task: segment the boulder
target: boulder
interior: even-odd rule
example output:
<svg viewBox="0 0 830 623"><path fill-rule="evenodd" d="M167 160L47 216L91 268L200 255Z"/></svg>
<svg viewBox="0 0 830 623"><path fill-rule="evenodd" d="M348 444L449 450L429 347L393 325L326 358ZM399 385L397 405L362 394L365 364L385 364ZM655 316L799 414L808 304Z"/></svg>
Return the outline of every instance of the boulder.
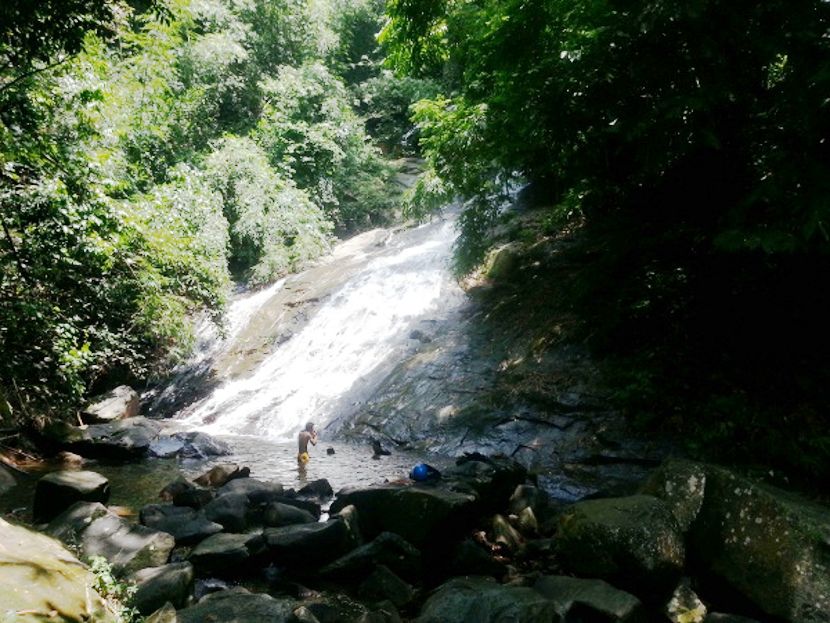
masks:
<svg viewBox="0 0 830 623"><path fill-rule="evenodd" d="M86 457L103 458L118 460L132 460L144 457L147 453L151 444L158 436L160 428L158 423L143 417L133 417L125 419L106 423L91 425L82 430L80 439L69 444L69 449Z"/></svg>
<svg viewBox="0 0 830 623"><path fill-rule="evenodd" d="M688 534L688 549L691 561L701 577L713 579L716 589L729 588L741 594L770 617L807 623L827 621L830 608L830 510L769 486L761 485L723 468L706 464L703 502Z"/></svg>
<svg viewBox="0 0 830 623"><path fill-rule="evenodd" d="M524 542L524 538L508 521L504 516L496 514L492 520L492 524L493 542L500 544L510 551L517 551Z"/></svg>
<svg viewBox="0 0 830 623"><path fill-rule="evenodd" d="M260 505L264 505L277 500L285 495L283 486L279 483L273 482L267 482L248 477L231 480L217 490L217 496L219 497L230 494L245 494L252 504Z"/></svg>
<svg viewBox="0 0 830 623"><path fill-rule="evenodd" d="M666 617L673 623L703 623L706 617L707 611L706 607L691 587L691 583L688 578L684 578L678 585L665 608Z"/></svg>
<svg viewBox="0 0 830 623"><path fill-rule="evenodd" d="M402 577L414 581L418 581L422 574L422 563L420 551L398 535L390 532L384 532L377 536L374 540L355 549L324 567L320 572L321 576L342 581L356 581L364 577L380 564L386 566Z"/></svg>
<svg viewBox="0 0 830 623"><path fill-rule="evenodd" d="M166 603L160 608L145 618L143 623L178 623L177 613L175 608L171 603Z"/></svg>
<svg viewBox="0 0 830 623"><path fill-rule="evenodd" d="M527 623L559 623L560 617L556 603L548 599L534 589L527 587L500 585L490 578L467 577L452 579L438 588L425 603L416 623L500 623L508 621Z"/></svg>
<svg viewBox="0 0 830 623"><path fill-rule="evenodd" d="M89 570L54 539L0 519L0 606L0 619L17 623L38 623L52 619L51 612L59 613L62 621L71 622L94 621L102 623L116 623L116 618L107 608L100 595L91 588L94 580Z"/></svg>
<svg viewBox="0 0 830 623"><path fill-rule="evenodd" d="M148 455L155 458L172 458L177 456L181 453L185 445L183 440L170 436L162 436L152 441L148 449Z"/></svg>
<svg viewBox="0 0 830 623"><path fill-rule="evenodd" d="M362 599L372 602L377 602L387 600L391 602L397 607L401 607L411 603L415 596L415 589L384 565L378 565L360 585L358 592Z"/></svg>
<svg viewBox="0 0 830 623"><path fill-rule="evenodd" d="M141 614L146 616L161 608L168 602L178 608L185 606L190 595L194 579L194 572L193 567L188 561L143 569L131 575L127 579L135 584L137 588L133 600L133 605Z"/></svg>
<svg viewBox="0 0 830 623"><path fill-rule="evenodd" d="M137 416L139 408L139 394L129 386L122 385L102 395L92 399L88 405L81 410L81 418L85 424L107 423Z"/></svg>
<svg viewBox="0 0 830 623"><path fill-rule="evenodd" d="M203 511L208 520L222 525L225 531L240 533L246 531L248 527L256 524L255 517L248 498L244 493L231 493L216 498L204 506Z"/></svg>
<svg viewBox="0 0 830 623"><path fill-rule="evenodd" d="M476 543L471 539L467 538L456 545L450 553L448 571L454 575L465 575L488 576L501 579L507 572L507 567L505 563L495 559L491 553Z"/></svg>
<svg viewBox="0 0 830 623"><path fill-rule="evenodd" d="M309 500L301 499L287 495L275 496L268 501L272 502L279 503L291 506L305 511L314 516L316 520L319 520L322 514L322 508L320 504Z"/></svg>
<svg viewBox="0 0 830 623"><path fill-rule="evenodd" d="M236 534L220 533L209 537L198 544L190 553L189 560L200 573L214 573L218 575L225 575L232 574L244 567L253 559L258 559L264 552L264 540L261 535L253 534Z"/></svg>
<svg viewBox="0 0 830 623"><path fill-rule="evenodd" d="M294 604L289 600L283 599L279 600L265 594L255 594L238 588L209 594L195 605L178 611L177 616L178 623L205 623L211 621L226 623L293 623L294 619L293 614Z"/></svg>
<svg viewBox="0 0 830 623"><path fill-rule="evenodd" d="M573 505L562 514L558 524L557 543L559 558L564 568L578 575L604 579L634 592L659 593L670 593L674 588L684 566L684 543L675 518L667 507L658 499L650 496L639 495L626 497L582 501Z"/></svg>
<svg viewBox="0 0 830 623"><path fill-rule="evenodd" d="M166 563L175 543L171 535L139 525L129 523L107 509L99 503L78 502L50 522L47 528L47 532L65 543L77 546L82 556L87 559L100 555L112 564L114 573L120 577L147 567L159 566Z"/></svg>
<svg viewBox="0 0 830 623"><path fill-rule="evenodd" d="M250 468L246 467L241 467L236 464L218 464L192 481L196 484L205 487L221 487L230 481L235 479L248 477L250 473Z"/></svg>
<svg viewBox="0 0 830 623"><path fill-rule="evenodd" d="M309 512L296 507L278 502L273 502L266 507L263 513L262 522L264 526L271 527L280 527L290 525L308 523L314 523L318 520Z"/></svg>
<svg viewBox="0 0 830 623"><path fill-rule="evenodd" d="M175 506L185 506L197 509L202 508L214 498L214 494L211 490L200 487L192 483L180 475L178 478L167 485L163 488L159 495L160 498L165 501L172 501Z"/></svg>
<svg viewBox="0 0 830 623"><path fill-rule="evenodd" d="M477 495L479 512L486 514L501 511L507 503L518 485L524 483L527 477L527 471L522 465L512 459L501 457L487 457L476 453L459 458L455 467L445 471L444 477L449 487L464 492L471 492Z"/></svg>
<svg viewBox="0 0 830 623"><path fill-rule="evenodd" d="M326 500L332 497L334 492L328 480L324 479L318 479L302 487L296 494L300 497L314 499L320 501Z"/></svg>
<svg viewBox="0 0 830 623"><path fill-rule="evenodd" d="M633 595L617 589L602 580L576 578L565 576L540 576L533 586L535 590L556 604L556 608L564 621L594 621L628 623L647 622L649 619L641 602Z"/></svg>
<svg viewBox="0 0 830 623"><path fill-rule="evenodd" d="M303 601L301 606L307 614L306 622L311 623L315 621L319 623L350 623L358 620L368 613L367 607L340 593L325 593ZM294 610L296 617L300 608Z"/></svg>
<svg viewBox="0 0 830 623"><path fill-rule="evenodd" d="M266 528L263 533L271 559L280 566L311 568L316 568L331 562L355 548L358 543L346 519L339 517L335 517L326 522L291 525L277 528Z"/></svg>
<svg viewBox="0 0 830 623"><path fill-rule="evenodd" d="M382 485L372 487L348 489L340 491L331 506L331 511L336 512L348 505L354 505L359 513L364 536L370 539L384 531L396 533L417 547L451 539L469 525L473 518L477 499L474 495L426 485L403 486L391 485Z"/></svg>
<svg viewBox="0 0 830 623"><path fill-rule="evenodd" d="M0 464L0 495L2 495L12 488L17 484L16 480L12 472L1 463Z"/></svg>
<svg viewBox="0 0 830 623"><path fill-rule="evenodd" d="M670 459L653 472L641 489L641 493L658 497L667 505L677 520L680 528L684 533L688 531L696 518L703 504L706 476L705 467L701 464L684 460Z"/></svg>
<svg viewBox="0 0 830 623"><path fill-rule="evenodd" d="M33 515L36 522L47 522L77 502L98 502L106 504L110 496L110 490L109 481L103 476L93 471L56 471L44 476L37 482L33 507Z"/></svg>
<svg viewBox="0 0 830 623"><path fill-rule="evenodd" d="M402 620L395 606L391 602L385 601L374 604L371 610L357 619L357 623L402 623Z"/></svg>
<svg viewBox="0 0 830 623"><path fill-rule="evenodd" d="M184 458L193 458L204 459L216 456L223 456L231 454L230 446L223 441L216 439L205 433L196 431L186 432L175 433L173 437L183 442L184 446L178 455Z"/></svg>
<svg viewBox="0 0 830 623"><path fill-rule="evenodd" d="M165 532L173 536L177 544L194 544L212 535L222 531L223 526L207 519L203 511L187 507L154 504L143 507L139 515L141 523L147 527Z"/></svg>

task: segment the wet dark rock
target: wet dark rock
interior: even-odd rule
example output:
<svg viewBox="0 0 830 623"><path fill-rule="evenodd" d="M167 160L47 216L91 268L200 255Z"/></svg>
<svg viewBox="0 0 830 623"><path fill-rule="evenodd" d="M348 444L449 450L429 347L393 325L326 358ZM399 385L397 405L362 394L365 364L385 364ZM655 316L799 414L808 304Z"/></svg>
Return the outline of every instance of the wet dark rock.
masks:
<svg viewBox="0 0 830 623"><path fill-rule="evenodd" d="M649 620L641 602L633 595L617 589L601 580L576 578L564 576L541 576L532 588L556 604L556 609L565 621L594 621L628 623L644 623Z"/></svg>
<svg viewBox="0 0 830 623"><path fill-rule="evenodd" d="M510 459L499 457L484 457L478 454L458 459L456 467L446 471L443 477L451 482L450 487L471 489L478 495L480 511L484 513L495 512L503 509L518 485L525 482L527 475L526 469L518 463Z"/></svg>
<svg viewBox="0 0 830 623"><path fill-rule="evenodd" d="M308 523L315 523L318 519L309 512L293 506L277 502L273 502L266 507L263 513L262 524L267 527L280 527L290 525Z"/></svg>
<svg viewBox="0 0 830 623"><path fill-rule="evenodd" d="M217 495L220 497L230 494L242 494L246 495L250 503L256 505L264 505L277 500L284 495L284 489L281 484L274 482L267 482L248 477L232 480L217 490Z"/></svg>
<svg viewBox="0 0 830 623"><path fill-rule="evenodd" d="M698 576L711 582L710 590L735 590L772 618L809 623L827 620L827 614L830 610L830 510L773 487L757 483L723 468L704 464L705 478L702 504L688 535L688 552Z"/></svg>
<svg viewBox="0 0 830 623"><path fill-rule="evenodd" d="M214 466L209 470L193 480L195 484L205 487L220 487L231 481L231 480L248 477L250 473L250 467L241 467L236 464L219 464Z"/></svg>
<svg viewBox="0 0 830 623"><path fill-rule="evenodd" d="M414 329L416 330L411 331L409 335L409 339L416 340L422 343L428 343L432 341L430 337L422 331L418 329Z"/></svg>
<svg viewBox="0 0 830 623"><path fill-rule="evenodd" d="M161 436L151 442L148 451L148 456L156 458L172 458L178 456L183 450L185 443L180 439L170 436Z"/></svg>
<svg viewBox="0 0 830 623"><path fill-rule="evenodd" d="M294 619L293 614L294 604L291 600L277 599L265 594L250 593L242 589L236 588L208 594L195 605L177 612L178 623L205 623L209 621L228 623L293 623Z"/></svg>
<svg viewBox="0 0 830 623"><path fill-rule="evenodd" d="M110 496L110 490L109 481L103 476L93 471L56 471L44 476L37 482L34 499L33 514L36 522L47 522L77 502L98 502L106 504Z"/></svg>
<svg viewBox="0 0 830 623"><path fill-rule="evenodd" d="M204 433L203 432L182 432L174 434L173 437L183 442L184 446L179 455L184 458L196 458L203 459L212 457L229 455L231 452L230 448L226 442L214 438Z"/></svg>
<svg viewBox="0 0 830 623"><path fill-rule="evenodd" d="M619 586L635 591L671 593L680 576L684 563L684 543L675 518L662 501L650 496L639 495L621 498L611 498L578 502L563 513L558 524L557 542L560 559L565 568L579 575L605 579Z"/></svg>
<svg viewBox="0 0 830 623"><path fill-rule="evenodd" d="M415 589L384 565L378 565L372 572L360 585L358 593L361 598L368 601L375 602L387 600L391 602L397 607L402 607L410 603L415 597Z"/></svg>
<svg viewBox="0 0 830 623"><path fill-rule="evenodd" d="M387 456L392 455L390 451L382 447L382 445L380 441L376 439L372 439L371 444L373 452L373 458L378 458L381 456Z"/></svg>
<svg viewBox="0 0 830 623"><path fill-rule="evenodd" d="M382 532L373 541L360 546L329 564L319 571L321 576L342 581L355 581L366 576L373 569L379 565L386 566L402 577L416 582L423 574L421 552L400 536L390 532Z"/></svg>
<svg viewBox="0 0 830 623"><path fill-rule="evenodd" d="M154 504L143 507L140 512L140 522L145 526L171 534L178 544L194 544L212 535L222 531L223 527L221 524L208 520L203 511L187 507Z"/></svg>
<svg viewBox="0 0 830 623"><path fill-rule="evenodd" d="M330 498L333 496L334 492L328 480L324 479L318 479L302 487L297 493L298 497L309 498L322 501Z"/></svg>
<svg viewBox="0 0 830 623"><path fill-rule="evenodd" d="M507 621L520 621L524 623L558 623L561 619L556 603L548 599L534 589L528 587L501 585L489 578L468 577L464 578L454 578L439 587L425 603L416 623L468 623L474 621L478 623L501 623Z"/></svg>
<svg viewBox="0 0 830 623"><path fill-rule="evenodd" d="M687 532L698 515L703 504L706 481L706 472L703 465L695 462L675 459L667 461L651 475L641 489L642 493L660 498L669 508L677 520L682 532Z"/></svg>
<svg viewBox="0 0 830 623"><path fill-rule="evenodd" d="M1 462L0 464L0 495L2 495L12 488L17 484L16 480L14 476L9 469L5 467Z"/></svg>
<svg viewBox="0 0 830 623"><path fill-rule="evenodd" d="M133 604L142 615L147 615L162 607L169 602L175 607L180 608L186 604L192 588L194 579L194 572L193 567L188 561L143 569L131 575L127 579L136 585L137 589L133 599Z"/></svg>
<svg viewBox="0 0 830 623"><path fill-rule="evenodd" d="M307 569L322 566L331 562L355 548L358 544L346 520L338 516L326 522L291 525L277 528L266 528L263 533L270 557L277 565Z"/></svg>
<svg viewBox="0 0 830 623"><path fill-rule="evenodd" d="M372 609L357 620L357 623L403 623L400 615L395 607L392 603L387 601L375 604Z"/></svg>
<svg viewBox="0 0 830 623"><path fill-rule="evenodd" d="M505 563L495 559L491 553L469 538L456 545L452 551L450 557L449 572L453 575L464 575L489 576L498 579L503 577L507 572L507 567Z"/></svg>
<svg viewBox="0 0 830 623"><path fill-rule="evenodd" d="M248 527L256 523L253 510L250 505L248 497L245 493L229 493L216 498L203 507L204 516L210 521L221 524L225 531L240 533L246 531Z"/></svg>
<svg viewBox="0 0 830 623"><path fill-rule="evenodd" d="M202 508L214 498L214 494L211 490L199 487L181 476L164 487L160 493L160 498L165 501L170 501L177 506L185 506L197 509Z"/></svg>
<svg viewBox="0 0 830 623"><path fill-rule="evenodd" d="M351 623L358 620L367 614L368 610L365 606L351 599L344 594L333 593L325 594L306 600L302 603L302 607L320 623Z"/></svg>
<svg viewBox="0 0 830 623"><path fill-rule="evenodd" d="M601 491L597 487L587 484L563 474L555 475L542 475L538 477L539 486L552 500L561 504L570 504L596 495Z"/></svg>
<svg viewBox="0 0 830 623"><path fill-rule="evenodd" d="M173 537L169 534L139 525L129 523L108 510L101 503L78 502L49 523L46 532L64 542L77 547L84 558L89 559L95 556L102 556L112 564L114 572L118 575L126 575L144 568L160 566L166 563L175 543Z"/></svg>
<svg viewBox="0 0 830 623"><path fill-rule="evenodd" d="M160 428L158 423L139 416L111 422L91 425L80 431L80 437L72 437L62 446L85 457L102 458L117 460L135 460L144 457L148 452L150 445L158 436Z"/></svg>
<svg viewBox="0 0 830 623"><path fill-rule="evenodd" d="M265 543L263 537L257 534L240 534L220 533L211 536L200 542L190 553L189 560L200 574L215 574L223 576L233 575L243 569L250 571L249 566L253 560L258 562L265 550Z"/></svg>
<svg viewBox="0 0 830 623"><path fill-rule="evenodd" d="M354 505L358 510L364 537L371 538L383 532L395 532L417 547L436 542L436 539L450 539L462 530L471 520L477 499L474 495L462 493L441 488L422 485L406 486L383 485L372 487L341 490L330 507L333 513L348 505Z"/></svg>
<svg viewBox="0 0 830 623"><path fill-rule="evenodd" d="M326 454L330 456L335 454L335 449L331 447L330 447L326 449Z"/></svg>
<svg viewBox="0 0 830 623"><path fill-rule="evenodd" d="M197 579L194 588L194 599L197 601L206 595L228 589L229 587L228 583L221 579L217 578L205 578L203 579Z"/></svg>
<svg viewBox="0 0 830 623"><path fill-rule="evenodd" d="M145 618L143 623L178 623L176 608L170 603L166 603L160 608Z"/></svg>
<svg viewBox="0 0 830 623"><path fill-rule="evenodd" d="M129 386L122 385L102 395L92 399L88 405L81 410L81 418L85 424L105 423L137 416L139 408L139 394Z"/></svg>

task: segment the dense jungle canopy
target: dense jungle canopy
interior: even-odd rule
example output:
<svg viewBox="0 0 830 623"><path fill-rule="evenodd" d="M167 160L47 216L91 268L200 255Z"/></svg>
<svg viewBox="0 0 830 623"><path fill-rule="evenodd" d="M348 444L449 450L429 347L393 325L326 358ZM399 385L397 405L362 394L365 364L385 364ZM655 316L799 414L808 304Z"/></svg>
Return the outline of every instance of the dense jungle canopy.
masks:
<svg viewBox="0 0 830 623"><path fill-rule="evenodd" d="M585 340L607 357L619 405L645 427L686 426L700 443L758 450L808 472L830 467L830 437L826 430L830 296L830 4L824 0L755 2L715 0L644 0L165 0L121 2L8 0L0 9L0 348L0 389L5 415L19 426L45 415L67 414L92 390L158 376L189 352L193 314L208 312L218 320L233 283L266 284L326 252L334 238L408 217L424 217L455 198L464 202L456 265L462 275L478 267L516 214L503 208L508 193L526 183L525 197L543 215L509 231L523 242L574 235L582 249L580 278L564 291L569 309L588 319ZM427 167L416 186L403 195L394 183L395 157L422 155ZM539 286L516 277L512 285L521 294Z"/></svg>

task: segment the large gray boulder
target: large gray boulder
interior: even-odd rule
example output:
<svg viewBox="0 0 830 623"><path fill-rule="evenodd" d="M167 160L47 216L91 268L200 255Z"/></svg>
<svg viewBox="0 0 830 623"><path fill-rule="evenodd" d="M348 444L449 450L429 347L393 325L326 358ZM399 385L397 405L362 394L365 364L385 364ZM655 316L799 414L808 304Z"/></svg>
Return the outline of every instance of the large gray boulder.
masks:
<svg viewBox="0 0 830 623"><path fill-rule="evenodd" d="M714 578L746 597L769 616L806 623L830 620L830 510L777 489L754 482L723 468L706 464L703 501L688 535L688 549L691 560L701 575Z"/></svg>
<svg viewBox="0 0 830 623"><path fill-rule="evenodd" d="M101 556L112 564L114 573L120 577L147 567L153 567L165 564L175 544L173 537L169 534L138 525L129 523L110 511L99 503L78 502L49 523L46 532L58 539L77 548L84 559Z"/></svg>
<svg viewBox="0 0 830 623"><path fill-rule="evenodd" d="M322 577L334 579L340 581L357 581L367 575L375 568L380 565L386 566L405 579L416 582L421 578L423 572L421 552L403 538L396 534L388 532L383 532L372 541L360 546L322 568L319 573Z"/></svg>
<svg viewBox="0 0 830 623"><path fill-rule="evenodd" d="M81 430L81 438L68 443L68 449L83 456L119 460L132 460L144 457L147 453L151 444L159 435L160 427L158 423L140 416L111 422L91 425Z"/></svg>
<svg viewBox="0 0 830 623"><path fill-rule="evenodd" d="M581 501L570 507L560 517L557 534L557 545L559 558L564 568L580 576L601 578L637 593L671 593L681 575L685 559L684 542L675 518L664 503L651 496L638 495L627 497Z"/></svg>
<svg viewBox="0 0 830 623"><path fill-rule="evenodd" d="M602 580L576 578L565 576L540 576L532 587L542 595L554 602L564 621L601 621L625 623L644 623L649 620L643 604L633 595L615 588Z"/></svg>
<svg viewBox="0 0 830 623"><path fill-rule="evenodd" d="M202 432L196 431L175 433L172 437L183 442L183 447L179 453L180 457L187 458L207 459L212 457L229 455L231 451L227 443Z"/></svg>
<svg viewBox="0 0 830 623"><path fill-rule="evenodd" d="M459 492L439 487L419 486L380 485L372 487L348 489L341 490L330 507L333 513L351 504L357 508L363 533L366 538L372 538L385 531L396 533L417 547L421 547L454 537L471 523L478 498L475 494Z"/></svg>
<svg viewBox="0 0 830 623"><path fill-rule="evenodd" d="M706 480L706 470L704 465L690 461L678 459L670 459L653 472L641 489L641 493L658 497L667 505L677 520L679 526L684 533L688 531L698 515L703 504Z"/></svg>
<svg viewBox="0 0 830 623"><path fill-rule="evenodd" d="M127 580L135 584L137 589L133 599L133 606L143 615L148 615L163 607L168 602L178 608L183 607L186 603L193 587L194 575L193 566L188 562L182 562L169 564L158 567L145 568L129 576Z"/></svg>
<svg viewBox="0 0 830 623"><path fill-rule="evenodd" d="M203 511L208 520L222 525L225 531L240 533L245 532L248 528L256 523L254 513L247 496L243 493L231 493L216 498L204 506Z"/></svg>
<svg viewBox="0 0 830 623"><path fill-rule="evenodd" d="M250 503L257 505L264 505L278 500L284 496L284 488L280 483L263 481L248 477L244 478L232 479L217 490L217 496L220 497L228 495L234 495L243 494L247 496Z"/></svg>
<svg viewBox="0 0 830 623"><path fill-rule="evenodd" d="M37 482L33 507L33 514L36 522L47 522L77 502L98 502L106 504L110 496L110 490L109 481L103 476L93 471L56 471L44 476Z"/></svg>
<svg viewBox="0 0 830 623"><path fill-rule="evenodd" d="M268 549L270 558L278 565L306 569L319 567L331 562L350 551L359 545L359 538L349 520L342 517L335 517L326 522L301 524L265 529L263 533Z"/></svg>
<svg viewBox="0 0 830 623"><path fill-rule="evenodd" d="M47 615L53 611L60 613L61 621L72 622L93 621L101 623L115 623L116 619L108 609L99 594L92 588L94 580L90 571L56 540L0 519L0 620L18 623L40 623L51 618Z"/></svg>
<svg viewBox="0 0 830 623"><path fill-rule="evenodd" d="M177 623L205 623L211 621L219 623L294 623L295 619L293 614L294 604L291 600L279 600L265 594L258 594L250 593L242 589L232 589L207 595L195 605L177 612Z"/></svg>
<svg viewBox="0 0 830 623"><path fill-rule="evenodd" d="M81 410L81 418L85 424L105 423L137 416L139 408L139 394L129 386L122 385L102 395L92 399L88 405Z"/></svg>
<svg viewBox="0 0 830 623"><path fill-rule="evenodd" d="M425 603L416 623L500 623L510 621L525 623L559 623L561 619L557 604L545 597L537 591L529 587L507 586L499 584L490 578L472 577L452 579L438 588Z"/></svg>
<svg viewBox="0 0 830 623"><path fill-rule="evenodd" d="M139 515L141 523L150 528L172 534L177 544L191 545L223 530L223 526L206 518L204 511L178 506L153 504L142 508Z"/></svg>
<svg viewBox="0 0 830 623"><path fill-rule="evenodd" d="M262 536L257 534L236 534L220 533L209 537L199 543L190 553L189 560L199 572L226 575L233 574L245 567L252 561L258 561L265 552L265 542Z"/></svg>
<svg viewBox="0 0 830 623"><path fill-rule="evenodd" d="M318 520L309 512L296 507L278 502L273 502L266 507L263 513L262 522L264 526L271 527L280 527L290 525L309 523L314 523Z"/></svg>

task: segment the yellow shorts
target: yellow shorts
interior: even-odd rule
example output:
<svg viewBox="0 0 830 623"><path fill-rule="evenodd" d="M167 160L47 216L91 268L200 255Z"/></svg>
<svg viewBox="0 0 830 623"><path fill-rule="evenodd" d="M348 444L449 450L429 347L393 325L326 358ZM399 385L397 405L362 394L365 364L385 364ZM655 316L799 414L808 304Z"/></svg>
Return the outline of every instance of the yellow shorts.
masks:
<svg viewBox="0 0 830 623"><path fill-rule="evenodd" d="M307 463L310 459L309 454L306 452L302 452L298 457L298 462L303 464Z"/></svg>

